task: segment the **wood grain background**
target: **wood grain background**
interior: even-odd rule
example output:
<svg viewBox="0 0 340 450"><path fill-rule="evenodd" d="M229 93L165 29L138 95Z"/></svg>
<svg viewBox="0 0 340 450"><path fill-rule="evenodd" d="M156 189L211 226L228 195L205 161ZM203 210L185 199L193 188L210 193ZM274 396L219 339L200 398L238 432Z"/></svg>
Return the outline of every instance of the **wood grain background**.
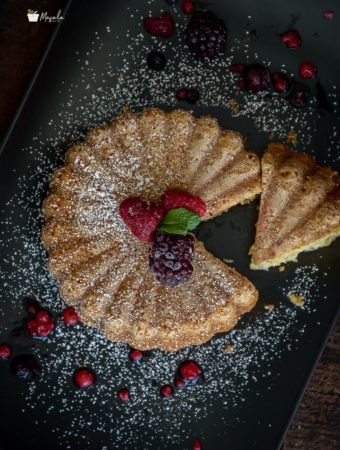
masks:
<svg viewBox="0 0 340 450"><path fill-rule="evenodd" d="M285 440L282 450L340 450L340 319L338 321L332 335L317 367ZM26 18L27 3L23 1L0 0L0 85L1 89L0 104L0 140L4 136L30 79L40 58L55 24L37 23L32 26ZM29 8L40 11L48 11L49 15L55 15L64 4L64 0L30 0Z"/></svg>

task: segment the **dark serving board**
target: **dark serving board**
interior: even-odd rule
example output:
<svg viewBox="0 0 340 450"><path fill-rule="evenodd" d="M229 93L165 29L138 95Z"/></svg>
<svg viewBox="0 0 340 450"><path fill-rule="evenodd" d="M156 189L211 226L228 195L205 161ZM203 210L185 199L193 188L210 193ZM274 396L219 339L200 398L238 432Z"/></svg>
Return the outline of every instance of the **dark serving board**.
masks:
<svg viewBox="0 0 340 450"><path fill-rule="evenodd" d="M75 0L63 12L66 17L49 49L3 146L0 165L0 325L0 342L10 342L15 354L26 353L34 354L42 367L42 376L31 382L20 380L10 373L8 362L0 362L1 407L0 444L1 449L190 449L196 437L200 438L204 449L269 450L279 447L337 315L339 294L340 240L318 251L300 255L298 263L287 264L285 271L254 272L249 269L248 249L253 240L257 203L236 207L212 221L200 225L198 236L215 255L226 260L251 279L260 291L260 301L254 310L243 318L236 329L227 335L218 336L204 346L186 349L172 354L156 351L138 368L128 360L128 346L121 344L109 344L93 330L80 325L73 329L64 326L58 317L63 308L55 284L48 275L45 265L45 255L39 243L41 201L46 195L50 172L61 163L63 154L72 137L117 115L125 104L135 111L154 105L169 109L181 106L174 98L174 91L183 84L195 86L201 91L201 101L191 108L197 115L214 114L224 127L241 131L247 136L248 146L261 154L270 137L285 142L289 131L298 133L297 149L312 152L320 162L339 170L339 116L336 103L340 69L337 59L340 53L339 20L336 1L328 1L327 8L336 10L333 21L323 19L323 5L317 1L214 1L202 3L226 20L230 32L226 55L213 63L197 63L188 53L183 42L182 28L187 19L177 5L175 16L179 25L176 35L168 41L146 36L141 25L143 16L171 9L163 0L145 1L135 0L90 2ZM298 111L275 95L242 95L235 86L236 79L227 71L230 62L254 61L257 53L259 61L270 62L274 71L284 64L288 72L297 75L298 64L310 59L318 66L320 81L328 95L334 111L319 113L312 95L310 105ZM57 316L57 327L53 335L42 343L14 337L11 333L25 315L22 303L24 296L34 296ZM198 360L205 374L204 384L177 390L174 398L167 401L158 395L161 384L172 383L178 363L187 358ZM96 370L97 385L88 391L77 391L71 383L73 371L84 364ZM145 66L145 56L150 48L163 48L170 60L162 74L151 73ZM277 36L291 26L298 28L303 37L303 47L295 51L288 51ZM300 309L290 303L286 294L290 291L304 295L305 307ZM115 392L123 386L129 387L132 400L122 405ZM234 116L228 102L236 98L242 115ZM223 350L229 344L235 349L230 355ZM309 85L314 94L316 81L312 80ZM264 308L269 304L275 305L273 312Z"/></svg>

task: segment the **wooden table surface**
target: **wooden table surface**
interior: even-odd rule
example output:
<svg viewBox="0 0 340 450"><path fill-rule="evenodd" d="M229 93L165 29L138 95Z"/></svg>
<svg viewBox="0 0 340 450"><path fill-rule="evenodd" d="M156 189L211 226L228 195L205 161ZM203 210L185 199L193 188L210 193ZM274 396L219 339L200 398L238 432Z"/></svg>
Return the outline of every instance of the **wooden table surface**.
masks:
<svg viewBox="0 0 340 450"><path fill-rule="evenodd" d="M339 319L325 350L318 364L285 440L283 450L301 449L306 450L340 450L340 319ZM49 37L55 25L44 23L30 24L27 20L26 15L28 3L24 2L0 0L0 84L1 88L0 119L0 139L4 136L35 68L40 58ZM55 15L64 4L64 0L30 0L29 7L33 10L48 11L49 15Z"/></svg>

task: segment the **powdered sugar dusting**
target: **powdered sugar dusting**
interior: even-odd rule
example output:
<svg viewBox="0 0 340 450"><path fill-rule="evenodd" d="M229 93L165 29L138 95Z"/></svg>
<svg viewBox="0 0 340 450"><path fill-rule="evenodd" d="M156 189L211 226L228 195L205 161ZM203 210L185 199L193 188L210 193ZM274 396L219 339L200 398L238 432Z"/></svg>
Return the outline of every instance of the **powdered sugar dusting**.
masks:
<svg viewBox="0 0 340 450"><path fill-rule="evenodd" d="M257 308L241 321L238 327L226 335L218 336L206 345L186 348L172 354L156 350L140 367L128 360L128 345L110 343L94 329L80 324L71 329L58 320L55 332L33 349L42 366L43 376L27 385L22 398L22 414L33 414L38 407L45 412L37 418L38 424L47 424L60 448L74 448L75 441L81 449L100 445L104 448L154 448L154 442L161 437L165 449L173 444L181 448L191 440L190 427L184 428L185 423L197 424L205 417L213 415L215 398L221 399L227 415L232 409L235 423L241 419L236 410L245 400L246 395L262 377L268 379L268 390L278 374L272 373L271 366L277 361L299 348L306 326L300 324L306 314L317 314L318 303L323 301L322 290L328 276L314 265L292 268L292 274L280 279L277 289L277 297L269 300L275 308L267 310L263 307L268 301L264 293ZM63 81L58 89L61 94L68 93L68 101L61 105L61 112L46 118L47 127L42 126L30 145L21 150L32 157L25 174L17 179L17 193L10 198L1 212L1 229L0 242L2 261L0 276L0 313L4 326L2 337L5 341L14 323L24 315L21 300L25 295L37 297L44 307L49 308L57 315L65 308L58 294L57 285L48 274L45 253L40 242L42 200L46 195L46 187L51 174L60 164L69 138L82 138L85 131L100 123L108 121L127 105L134 111L158 104L172 108L178 105L175 99L175 87L198 86L202 94L200 102L201 107L224 108L229 119L234 116L248 120L258 132L270 135L284 142L292 129L298 131L298 144L307 147L317 129L314 101L305 109L295 110L276 93L269 100L265 94L241 95L236 85L236 77L227 70L230 64L241 59L265 61L261 56L253 54L246 42L233 41L226 57L208 63L200 62L194 64L183 46L145 36L141 29L137 35L128 30L129 44L123 50L117 46L114 31L108 24L103 32L112 36L112 47L107 49L107 41L99 31L90 38L87 54L76 53L80 79L71 85ZM206 383L175 391L175 396L168 400L161 398L158 390L165 384L172 384L178 363L187 358L195 359L203 368ZM80 366L89 366L96 372L97 385L91 390L76 390L72 384L72 373ZM169 61L164 72L151 74L145 63L145 55L154 47L167 52ZM337 162L339 145L338 129L335 125L330 134L325 162ZM93 211L83 219L90 229L96 222L106 223L108 216L117 206L114 200L106 209L101 209L99 218ZM286 297L291 290L303 296L305 301L303 310L294 307ZM130 388L130 401L123 403L117 398L117 390L123 387ZM93 58L97 55L106 55L104 68L98 72ZM68 423L54 421L54 413L73 416ZM335 88L330 96L336 112L338 107ZM174 13L177 20L183 23L177 27L181 33L184 27L181 13ZM229 99L237 99L237 112L230 106ZM143 15L140 11L132 11L131 21ZM229 344L234 349L230 354L224 351ZM114 57L120 61L119 67L113 61Z"/></svg>

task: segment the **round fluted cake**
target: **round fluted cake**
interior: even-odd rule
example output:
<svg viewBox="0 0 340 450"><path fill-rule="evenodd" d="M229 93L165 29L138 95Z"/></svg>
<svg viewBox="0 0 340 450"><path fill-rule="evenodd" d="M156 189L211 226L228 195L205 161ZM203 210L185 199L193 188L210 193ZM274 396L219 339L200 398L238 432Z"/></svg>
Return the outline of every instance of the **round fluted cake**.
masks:
<svg viewBox="0 0 340 450"><path fill-rule="evenodd" d="M108 125L100 126L89 132L84 142L72 146L67 152L64 166L53 173L51 184L51 195L44 201L43 212L46 223L42 233L42 241L49 254L48 263L50 272L59 283L61 297L68 304L74 306L83 323L98 328L110 341L125 342L141 350L156 348L173 351L186 346L204 343L217 333L226 331L234 327L240 316L254 306L258 297L255 287L244 277L209 253L200 242L196 241L193 259L194 272L187 282L174 287L162 285L148 269L149 246L135 238L120 217L118 207L124 199L135 196L158 203L166 189L179 188L199 196L206 202L207 210L203 220L211 218L237 204L251 201L261 191L260 164L258 157L245 149L243 137L238 133L221 129L214 117L195 118L189 111L177 110L169 112L153 108L138 114L126 112Z"/></svg>

